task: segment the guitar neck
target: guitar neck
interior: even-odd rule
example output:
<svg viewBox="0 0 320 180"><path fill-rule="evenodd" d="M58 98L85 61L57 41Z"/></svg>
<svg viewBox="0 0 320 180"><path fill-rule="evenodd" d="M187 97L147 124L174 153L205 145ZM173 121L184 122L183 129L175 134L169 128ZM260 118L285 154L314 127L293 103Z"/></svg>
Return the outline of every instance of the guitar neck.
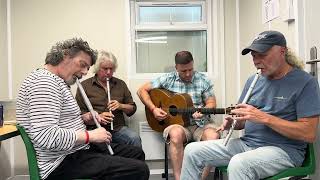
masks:
<svg viewBox="0 0 320 180"><path fill-rule="evenodd" d="M186 108L182 109L181 107L181 109L173 108L169 108L169 112L171 113L186 114L192 114L197 111L202 113L203 114L230 114L231 109L229 108Z"/></svg>

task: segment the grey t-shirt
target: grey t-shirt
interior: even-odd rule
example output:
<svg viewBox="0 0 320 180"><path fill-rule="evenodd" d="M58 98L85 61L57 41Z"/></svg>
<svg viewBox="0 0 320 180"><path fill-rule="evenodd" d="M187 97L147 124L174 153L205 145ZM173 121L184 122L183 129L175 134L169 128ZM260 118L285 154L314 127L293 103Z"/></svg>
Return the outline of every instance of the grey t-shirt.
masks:
<svg viewBox="0 0 320 180"><path fill-rule="evenodd" d="M310 75L304 71L295 68L284 77L277 80L270 80L265 77L261 76L257 82L247 103L267 113L289 121L296 121L300 118L320 115L320 94L318 82ZM251 121L246 121L245 126L245 134L241 138L249 147L276 146L282 148L290 157L292 159L296 166L300 166L304 159L305 150L307 143L305 142L288 138L280 134L264 124L255 123ZM239 101L241 103L254 77L252 76L247 81Z"/></svg>

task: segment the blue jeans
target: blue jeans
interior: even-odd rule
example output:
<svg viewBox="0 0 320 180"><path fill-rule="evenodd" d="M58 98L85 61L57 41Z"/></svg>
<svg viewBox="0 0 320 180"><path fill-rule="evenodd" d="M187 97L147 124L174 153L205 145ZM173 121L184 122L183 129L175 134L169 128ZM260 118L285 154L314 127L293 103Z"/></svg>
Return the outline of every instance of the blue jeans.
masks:
<svg viewBox="0 0 320 180"><path fill-rule="evenodd" d="M231 138L226 148L223 144L223 139L196 142L188 144L185 149L181 175L181 179L186 180L193 180L200 179L204 167L208 165L216 167L228 165L228 180L253 180L265 178L276 174L281 171L294 166L293 162L285 151L275 146L268 146L256 148L249 147L238 138L236 139L232 139Z"/></svg>
<svg viewBox="0 0 320 180"><path fill-rule="evenodd" d="M115 143L124 144L133 145L142 148L141 139L139 135L134 131L130 129L126 126L124 126L118 131L116 131L112 132L112 142Z"/></svg>

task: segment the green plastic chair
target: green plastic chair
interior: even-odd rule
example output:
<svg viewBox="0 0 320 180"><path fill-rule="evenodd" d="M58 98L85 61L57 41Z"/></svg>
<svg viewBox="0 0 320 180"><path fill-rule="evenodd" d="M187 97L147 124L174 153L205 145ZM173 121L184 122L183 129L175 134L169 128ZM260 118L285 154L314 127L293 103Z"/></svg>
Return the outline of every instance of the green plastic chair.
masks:
<svg viewBox="0 0 320 180"><path fill-rule="evenodd" d="M30 180L41 180L39 171L37 163L36 154L36 153L34 149L33 145L30 139L24 129L24 128L18 125L17 124L17 128L22 138L25 145L26 150L27 154L29 171ZM89 179L77 179L80 180L91 180Z"/></svg>
<svg viewBox="0 0 320 180"><path fill-rule="evenodd" d="M291 177L289 180L292 179L297 180L307 176L308 175L314 174L316 166L315 159L314 148L312 143L309 143L307 147L305 159L302 165L303 166L290 168L279 173L275 175L264 179L265 180L277 180L282 178ZM227 166L222 166L224 167L217 167L215 172L214 177L215 180L220 179L218 180L223 180L223 174L221 173L226 173L227 171Z"/></svg>

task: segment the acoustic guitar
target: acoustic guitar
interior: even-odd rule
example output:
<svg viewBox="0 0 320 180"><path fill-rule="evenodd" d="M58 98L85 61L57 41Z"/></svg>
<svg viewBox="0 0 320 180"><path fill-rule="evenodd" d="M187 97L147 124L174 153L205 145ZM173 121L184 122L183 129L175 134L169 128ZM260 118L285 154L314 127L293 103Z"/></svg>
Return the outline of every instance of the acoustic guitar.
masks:
<svg viewBox="0 0 320 180"><path fill-rule="evenodd" d="M170 125L174 124L178 124L182 126L189 126L190 124L189 119L193 113L197 111L203 114L229 114L233 107L225 108L194 108L192 100L189 94L185 93L173 93L167 90L161 89L152 89L149 93L150 97L152 101L156 107L161 108L168 114L167 118L163 120L159 120L155 118L153 114L149 108L145 107L146 116L149 126L154 130L158 132L163 132L164 129Z"/></svg>

